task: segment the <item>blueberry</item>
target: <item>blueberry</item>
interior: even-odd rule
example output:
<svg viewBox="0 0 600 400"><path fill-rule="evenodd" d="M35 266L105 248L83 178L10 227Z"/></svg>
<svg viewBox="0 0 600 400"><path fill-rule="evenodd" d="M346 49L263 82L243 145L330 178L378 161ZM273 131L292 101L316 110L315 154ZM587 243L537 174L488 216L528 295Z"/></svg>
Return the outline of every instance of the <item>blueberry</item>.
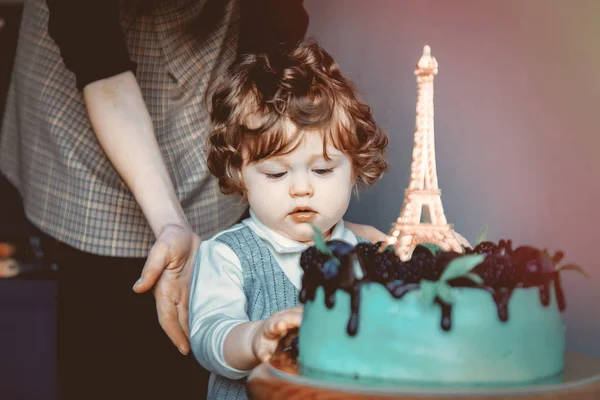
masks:
<svg viewBox="0 0 600 400"><path fill-rule="evenodd" d="M330 280L334 278L338 275L339 267L338 261L337 261L333 259L328 259L323 265L323 273L325 280Z"/></svg>
<svg viewBox="0 0 600 400"><path fill-rule="evenodd" d="M340 240L331 240L327 242L327 246L332 252L336 257L340 258L346 256L354 251L354 247L348 243Z"/></svg>

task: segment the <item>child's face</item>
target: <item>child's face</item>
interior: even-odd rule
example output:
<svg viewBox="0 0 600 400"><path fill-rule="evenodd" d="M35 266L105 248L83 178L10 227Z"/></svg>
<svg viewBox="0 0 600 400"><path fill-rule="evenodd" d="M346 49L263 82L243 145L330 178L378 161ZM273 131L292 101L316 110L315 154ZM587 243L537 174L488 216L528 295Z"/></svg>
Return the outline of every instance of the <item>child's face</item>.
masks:
<svg viewBox="0 0 600 400"><path fill-rule="evenodd" d="M350 200L353 184L352 163L346 155L331 145L327 145L327 154L330 160L325 159L323 153L323 139L321 133L306 133L304 139L296 149L288 154L271 157L252 164L245 164L242 168L242 177L247 193L247 198L251 208L260 221L273 230L289 238L302 242L311 242L314 233L309 223L313 224L328 236L331 229L342 217L346 211Z"/></svg>

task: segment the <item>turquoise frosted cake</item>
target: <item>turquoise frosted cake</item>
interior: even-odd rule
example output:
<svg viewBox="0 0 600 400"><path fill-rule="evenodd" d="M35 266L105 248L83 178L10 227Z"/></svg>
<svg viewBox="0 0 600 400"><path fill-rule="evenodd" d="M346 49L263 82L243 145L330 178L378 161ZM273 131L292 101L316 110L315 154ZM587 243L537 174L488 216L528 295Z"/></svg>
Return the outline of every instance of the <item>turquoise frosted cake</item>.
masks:
<svg viewBox="0 0 600 400"><path fill-rule="evenodd" d="M420 245L414 251L410 260L402 263L390 248L379 252L379 245L361 243L354 247L344 242L332 241L311 247L303 253L300 262L304 272L300 299L305 305L298 343L298 362L301 369L316 374L331 374L356 378L379 379L421 384L498 385L527 382L560 375L564 365L565 327L560 316L566 305L560 278L560 270L579 268L571 265L558 267L564 255L559 252L555 254L524 246L513 249L511 240L497 243L485 241L472 248L466 248L464 254L442 250L432 245Z"/></svg>

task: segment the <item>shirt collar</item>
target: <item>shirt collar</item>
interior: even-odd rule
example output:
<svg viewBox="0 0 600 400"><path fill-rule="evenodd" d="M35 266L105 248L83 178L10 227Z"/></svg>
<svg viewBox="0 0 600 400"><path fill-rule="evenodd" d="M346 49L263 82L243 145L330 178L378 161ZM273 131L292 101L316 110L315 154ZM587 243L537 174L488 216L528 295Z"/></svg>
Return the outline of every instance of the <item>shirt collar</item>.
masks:
<svg viewBox="0 0 600 400"><path fill-rule="evenodd" d="M250 217L241 222L250 228L262 239L266 241L279 253L293 253L303 251L309 247L308 245L289 238L273 230L265 225L259 220L250 208ZM357 239L350 229L346 228L342 219L334 227L330 240L335 239L345 241L352 245L356 245Z"/></svg>

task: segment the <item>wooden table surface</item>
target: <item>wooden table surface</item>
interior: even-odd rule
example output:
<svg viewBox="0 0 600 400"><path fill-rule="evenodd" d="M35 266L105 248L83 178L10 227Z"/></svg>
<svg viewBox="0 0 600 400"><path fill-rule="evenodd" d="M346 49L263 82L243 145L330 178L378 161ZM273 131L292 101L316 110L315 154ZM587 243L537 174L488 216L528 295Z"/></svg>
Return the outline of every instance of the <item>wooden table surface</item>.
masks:
<svg viewBox="0 0 600 400"><path fill-rule="evenodd" d="M435 391L413 392L391 390L383 391L371 390L367 387L333 385L299 377L295 363L288 361L285 357L275 356L271 365L263 364L256 368L249 376L247 386L250 399L255 400L293 400L298 399L331 400L343 399L358 400L366 399L437 400L443 399L496 400L500 399L521 400L600 400L600 359L594 357L573 353L568 353L566 359L564 383L537 387L530 387L504 390L500 389L492 390L479 389L478 392L464 392L459 393L455 390L446 392L439 389Z"/></svg>

